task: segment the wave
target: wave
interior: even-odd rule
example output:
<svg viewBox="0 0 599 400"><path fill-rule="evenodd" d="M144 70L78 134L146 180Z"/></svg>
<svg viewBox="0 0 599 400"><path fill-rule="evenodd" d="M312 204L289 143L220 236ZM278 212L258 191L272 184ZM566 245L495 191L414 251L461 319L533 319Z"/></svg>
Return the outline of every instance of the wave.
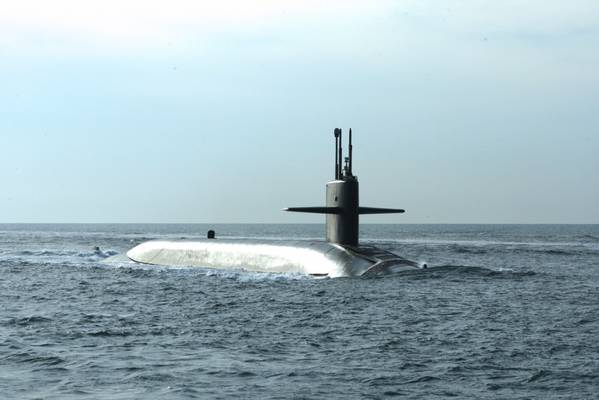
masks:
<svg viewBox="0 0 599 400"><path fill-rule="evenodd" d="M133 332L124 330L102 329L100 330L87 332L86 334L87 336L98 337L125 337L133 335Z"/></svg>
<svg viewBox="0 0 599 400"><path fill-rule="evenodd" d="M581 241L526 241L504 240L468 240L424 238L408 238L404 239L390 238L363 238L362 241L372 244L383 245L419 245L442 246L450 246L454 245L468 247L473 247L477 248L490 246L495 247L509 246L526 247L578 247L587 245L592 243ZM593 236L588 235L584 235L588 238Z"/></svg>
<svg viewBox="0 0 599 400"><path fill-rule="evenodd" d="M544 246L528 248L518 248L510 247L506 249L498 248L497 251L507 250L514 253L519 254L544 254L558 256L580 256L597 255L599 252L599 248L592 247L580 245L576 247L560 248L548 248Z"/></svg>
<svg viewBox="0 0 599 400"><path fill-rule="evenodd" d="M318 279L308 275L296 273L277 273L259 272L244 270L234 270L230 271L218 269L205 268L204 276L212 277L211 276L229 279L241 282L254 282L277 281L313 280Z"/></svg>
<svg viewBox="0 0 599 400"><path fill-rule="evenodd" d="M413 251L416 247L420 252L433 251L445 251L460 255L467 255L480 256L509 253L527 255L532 254L536 255L541 254L545 254L551 256L595 256L599 255L599 245L595 243L579 241L580 242L521 242L507 241L503 242L499 241L455 240L409 240L396 240L392 241L382 240L372 240L367 242L393 252L404 252L407 250Z"/></svg>
<svg viewBox="0 0 599 400"><path fill-rule="evenodd" d="M513 279L514 278L528 277L536 275L537 273L533 271L519 271L507 268L494 269L477 266L455 265L441 265L437 266L430 266L426 269L402 272L401 276L412 275L425 279L429 277L436 278L447 278L452 276L467 277L487 277Z"/></svg>
<svg viewBox="0 0 599 400"><path fill-rule="evenodd" d="M550 249L546 250L542 249L535 249L534 252L539 252L547 254L560 255L573 255L580 254L580 251L575 252L562 249Z"/></svg>
<svg viewBox="0 0 599 400"><path fill-rule="evenodd" d="M526 382L529 383L546 380L550 378L552 375L551 371L540 369L532 374L531 376L526 379Z"/></svg>
<svg viewBox="0 0 599 400"><path fill-rule="evenodd" d="M451 245L451 250L454 252L458 253L471 254L486 254L490 251L488 249L481 247L469 247L455 244L457 245Z"/></svg>
<svg viewBox="0 0 599 400"><path fill-rule="evenodd" d="M65 363L65 359L57 356L52 355L38 354L37 352L28 351L13 353L1 359L6 362L12 362L26 364L32 364L39 367L50 367L58 365Z"/></svg>
<svg viewBox="0 0 599 400"><path fill-rule="evenodd" d="M82 257L96 257L104 259L108 258L116 255L120 253L114 250L109 250L103 251L98 249L92 252L81 252L77 254L77 256Z"/></svg>
<svg viewBox="0 0 599 400"><path fill-rule="evenodd" d="M9 325L28 326L43 323L53 322L53 319L41 316L34 315L32 316L23 317L17 318L10 318L2 323L4 325Z"/></svg>
<svg viewBox="0 0 599 400"><path fill-rule="evenodd" d="M96 249L88 251L72 250L53 250L43 249L41 250L20 250L22 251L4 253L3 255L22 257L22 256L29 257L42 257L46 258L57 257L74 257L87 258L94 257L102 259L116 255L120 252L111 249L105 250Z"/></svg>
<svg viewBox="0 0 599 400"><path fill-rule="evenodd" d="M308 275L293 272L285 273L260 272L247 270L242 267L222 269L218 268L211 268L208 266L183 266L157 265L143 264L132 261L122 254L118 254L102 261L102 265L108 268L114 268L126 274L163 273L167 272L210 277L215 277L234 280L241 282L287 281L306 280L311 280L320 279Z"/></svg>

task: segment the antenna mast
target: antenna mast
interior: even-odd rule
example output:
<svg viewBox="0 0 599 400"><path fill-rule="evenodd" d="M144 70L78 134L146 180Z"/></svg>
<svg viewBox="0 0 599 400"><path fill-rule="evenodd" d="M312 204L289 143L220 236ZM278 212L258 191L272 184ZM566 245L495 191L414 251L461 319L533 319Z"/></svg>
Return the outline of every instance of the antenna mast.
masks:
<svg viewBox="0 0 599 400"><path fill-rule="evenodd" d="M353 150L352 141L352 130L350 127L349 134L349 175L352 176L353 176L352 169Z"/></svg>
<svg viewBox="0 0 599 400"><path fill-rule="evenodd" d="M335 180L337 180L339 176L339 166L340 162L339 157L339 139L340 131L339 127L334 129L335 143Z"/></svg>
<svg viewBox="0 0 599 400"><path fill-rule="evenodd" d="M339 154L339 173L337 179L338 180L342 180L343 176L343 169L342 164L343 160L342 153L343 155L342 140L342 129L339 128L339 146L338 150Z"/></svg>

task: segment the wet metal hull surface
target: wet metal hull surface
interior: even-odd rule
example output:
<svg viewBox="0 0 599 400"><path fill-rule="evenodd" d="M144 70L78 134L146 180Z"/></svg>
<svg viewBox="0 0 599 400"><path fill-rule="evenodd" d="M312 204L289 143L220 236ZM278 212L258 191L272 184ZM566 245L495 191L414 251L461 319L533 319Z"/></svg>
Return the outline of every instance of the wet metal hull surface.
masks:
<svg viewBox="0 0 599 400"><path fill-rule="evenodd" d="M216 239L212 240L178 241L151 241L140 244L127 252L127 256L132 260L139 263L172 266L196 266L223 269L243 269L253 271L276 273L296 273L327 277L358 276L374 276L421 268L418 263L404 259L392 253L370 246L343 246L326 242L314 241L281 241L229 240Z"/></svg>

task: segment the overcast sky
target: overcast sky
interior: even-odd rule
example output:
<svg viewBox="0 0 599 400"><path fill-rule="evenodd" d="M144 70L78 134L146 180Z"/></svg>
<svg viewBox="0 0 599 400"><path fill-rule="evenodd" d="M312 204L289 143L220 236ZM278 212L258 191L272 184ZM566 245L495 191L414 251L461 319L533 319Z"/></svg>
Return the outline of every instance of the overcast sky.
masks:
<svg viewBox="0 0 599 400"><path fill-rule="evenodd" d="M323 216L283 213L283 206L324 206L325 184L334 174L333 128L354 129L354 171L360 179L362 206L405 207L407 214L362 217L364 223L599 223L599 0L409 1L268 1L224 0L206 2L178 0L160 1L33 1L21 0L3 3L0 24L0 222L323 222Z"/></svg>

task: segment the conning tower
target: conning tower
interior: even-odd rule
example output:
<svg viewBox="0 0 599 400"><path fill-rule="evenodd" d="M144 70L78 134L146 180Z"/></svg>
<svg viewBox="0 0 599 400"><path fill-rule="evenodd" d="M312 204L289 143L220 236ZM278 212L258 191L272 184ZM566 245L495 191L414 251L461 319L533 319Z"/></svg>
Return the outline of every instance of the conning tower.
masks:
<svg viewBox="0 0 599 400"><path fill-rule="evenodd" d="M285 211L316 213L326 214L326 240L331 243L348 246L359 246L359 214L402 213L406 211L402 209L359 207L359 185L357 177L352 174L353 159L352 130L349 130L349 139L348 156L343 159L342 131L339 127L334 130L335 142L335 179L326 184L326 207L296 207L286 208Z"/></svg>

